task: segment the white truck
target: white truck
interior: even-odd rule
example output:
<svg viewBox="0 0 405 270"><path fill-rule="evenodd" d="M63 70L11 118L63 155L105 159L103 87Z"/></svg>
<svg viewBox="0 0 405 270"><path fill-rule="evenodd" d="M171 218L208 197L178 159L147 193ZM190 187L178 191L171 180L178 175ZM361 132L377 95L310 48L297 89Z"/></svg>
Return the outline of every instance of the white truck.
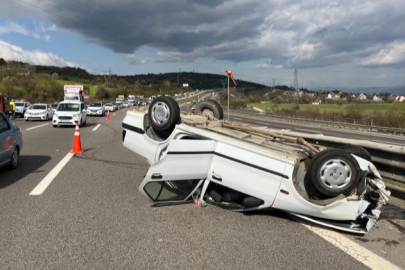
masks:
<svg viewBox="0 0 405 270"><path fill-rule="evenodd" d="M270 208L280 209L298 217L333 228L357 234L366 234L376 222L380 214L380 208L389 200L390 192L386 190L380 174L372 163L369 153L363 148L352 146L346 146L339 149L320 149L299 138L288 137L273 133L263 128L239 125L215 119L223 117L222 109L216 102L208 100L201 103L196 115L181 114L175 99L167 97L158 97L152 102L148 110L143 112L129 111L123 122L123 142L124 146L145 158L151 166L138 190L153 203L169 205L190 202L203 206L211 205L236 211L247 211Z"/></svg>

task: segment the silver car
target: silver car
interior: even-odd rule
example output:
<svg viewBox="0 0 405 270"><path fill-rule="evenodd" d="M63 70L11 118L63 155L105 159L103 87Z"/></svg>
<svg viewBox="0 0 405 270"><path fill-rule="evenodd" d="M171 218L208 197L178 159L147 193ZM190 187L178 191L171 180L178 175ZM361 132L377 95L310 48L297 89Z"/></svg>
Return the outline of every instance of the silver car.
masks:
<svg viewBox="0 0 405 270"><path fill-rule="evenodd" d="M8 165L11 169L15 169L18 165L20 153L23 146L22 134L19 127L14 124L10 121L6 119L6 115L2 112L0 112L0 167L6 166Z"/></svg>

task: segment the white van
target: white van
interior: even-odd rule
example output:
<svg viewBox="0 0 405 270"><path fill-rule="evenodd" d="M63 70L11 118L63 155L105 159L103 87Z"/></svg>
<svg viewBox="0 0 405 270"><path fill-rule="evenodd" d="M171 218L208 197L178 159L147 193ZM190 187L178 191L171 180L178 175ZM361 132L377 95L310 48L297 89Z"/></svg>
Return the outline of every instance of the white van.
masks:
<svg viewBox="0 0 405 270"><path fill-rule="evenodd" d="M59 103L57 107L53 116L52 123L54 128L60 125L76 125L77 123L81 126L86 124L87 117L87 113L83 102L71 101L64 101Z"/></svg>

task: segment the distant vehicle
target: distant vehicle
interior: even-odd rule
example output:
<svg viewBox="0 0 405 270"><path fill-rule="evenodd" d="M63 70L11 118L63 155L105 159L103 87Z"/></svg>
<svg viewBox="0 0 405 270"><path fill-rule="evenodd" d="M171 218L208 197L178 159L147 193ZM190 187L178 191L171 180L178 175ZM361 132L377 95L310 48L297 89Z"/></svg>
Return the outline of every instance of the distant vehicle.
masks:
<svg viewBox="0 0 405 270"><path fill-rule="evenodd" d="M7 120L7 116L2 112L0 112L0 167L6 166L8 165L11 169L15 169L18 165L20 153L23 146L22 134L19 127L12 123L11 121Z"/></svg>
<svg viewBox="0 0 405 270"><path fill-rule="evenodd" d="M85 109L85 105L83 102L71 101L64 101L59 103L53 116L52 123L54 128L60 125L76 125L77 122L81 126L86 125L87 117L87 112Z"/></svg>
<svg viewBox="0 0 405 270"><path fill-rule="evenodd" d="M84 102L87 97L88 99L90 92L90 90L88 86L78 85L64 85L64 101L79 101Z"/></svg>
<svg viewBox="0 0 405 270"><path fill-rule="evenodd" d="M90 103L87 109L87 115L97 115L104 116L105 114L105 110L102 103L100 102L94 102Z"/></svg>
<svg viewBox="0 0 405 270"><path fill-rule="evenodd" d="M118 110L119 106L117 103L112 103L114 107L114 110Z"/></svg>
<svg viewBox="0 0 405 270"><path fill-rule="evenodd" d="M129 106L128 102L124 102L123 105L124 108L127 108Z"/></svg>
<svg viewBox="0 0 405 270"><path fill-rule="evenodd" d="M26 121L33 120L43 120L47 121L52 118L54 113L52 108L51 105L43 104L32 104L27 110L24 117Z"/></svg>
<svg viewBox="0 0 405 270"><path fill-rule="evenodd" d="M128 101L128 105L130 106L134 106L135 104L135 102L131 100L132 101Z"/></svg>
<svg viewBox="0 0 405 270"><path fill-rule="evenodd" d="M115 110L114 105L112 103L108 103L104 105L104 107L105 111L114 112Z"/></svg>
<svg viewBox="0 0 405 270"><path fill-rule="evenodd" d="M15 117L18 117L19 115L24 118L25 113L28 108L30 105L30 103L28 102L20 102L16 101L14 102L16 107L15 112Z"/></svg>
<svg viewBox="0 0 405 270"><path fill-rule="evenodd" d="M12 115L13 107L14 106L10 105L8 101L6 101L4 96L0 92L0 112L3 112L6 116L8 120L11 115Z"/></svg>

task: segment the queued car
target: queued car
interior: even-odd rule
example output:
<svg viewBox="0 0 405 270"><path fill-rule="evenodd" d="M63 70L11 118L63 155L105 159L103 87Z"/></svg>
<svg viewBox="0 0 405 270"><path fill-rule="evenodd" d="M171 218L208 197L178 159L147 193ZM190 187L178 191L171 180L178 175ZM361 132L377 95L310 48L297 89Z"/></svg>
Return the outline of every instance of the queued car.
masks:
<svg viewBox="0 0 405 270"><path fill-rule="evenodd" d="M110 112L114 112L115 110L114 105L111 103L106 103L105 105L104 103L104 108L107 113L107 111Z"/></svg>
<svg viewBox="0 0 405 270"><path fill-rule="evenodd" d="M54 113L52 121L53 127L57 127L61 125L70 125L70 126L78 124L81 126L86 125L87 117L87 112L85 108L85 104L83 102L73 101L64 101L59 103Z"/></svg>
<svg viewBox="0 0 405 270"><path fill-rule="evenodd" d="M261 128L239 125L222 121L223 111L220 105L212 100L201 101L196 108L197 115L181 115L177 102L173 98L161 97L154 100L146 112L129 111L123 122L123 142L124 146L145 158L150 167L139 188L139 192L156 205L169 205L193 202L197 205L204 206L210 205L234 211L247 211L272 208L281 210L298 217L324 226L356 234L365 234L376 224L381 212L381 207L389 201L390 195L378 171L372 163L370 154L363 148L352 145L348 145L337 148L319 148L300 138L295 138L270 132Z"/></svg>
<svg viewBox="0 0 405 270"><path fill-rule="evenodd" d="M15 117L22 116L20 117L24 118L26 110L27 110L30 105L30 103L28 102L14 101L16 108L14 113Z"/></svg>
<svg viewBox="0 0 405 270"><path fill-rule="evenodd" d="M45 104L32 104L26 111L24 117L26 121L33 120L42 120L47 121L51 119L52 119L54 113L53 109L51 105Z"/></svg>
<svg viewBox="0 0 405 270"><path fill-rule="evenodd" d="M0 167L8 166L12 169L14 169L18 166L20 154L21 150L22 150L23 144L22 134L19 127L12 122L7 119L6 115L2 112L0 112Z"/></svg>
<svg viewBox="0 0 405 270"><path fill-rule="evenodd" d="M129 106L128 102L123 102L123 106L124 108L128 108Z"/></svg>
<svg viewBox="0 0 405 270"><path fill-rule="evenodd" d="M116 103L112 103L114 107L114 110L118 110L119 109L119 105Z"/></svg>
<svg viewBox="0 0 405 270"><path fill-rule="evenodd" d="M102 103L100 102L91 102L87 108L87 115L95 115L104 116L105 114L105 108L104 108Z"/></svg>

